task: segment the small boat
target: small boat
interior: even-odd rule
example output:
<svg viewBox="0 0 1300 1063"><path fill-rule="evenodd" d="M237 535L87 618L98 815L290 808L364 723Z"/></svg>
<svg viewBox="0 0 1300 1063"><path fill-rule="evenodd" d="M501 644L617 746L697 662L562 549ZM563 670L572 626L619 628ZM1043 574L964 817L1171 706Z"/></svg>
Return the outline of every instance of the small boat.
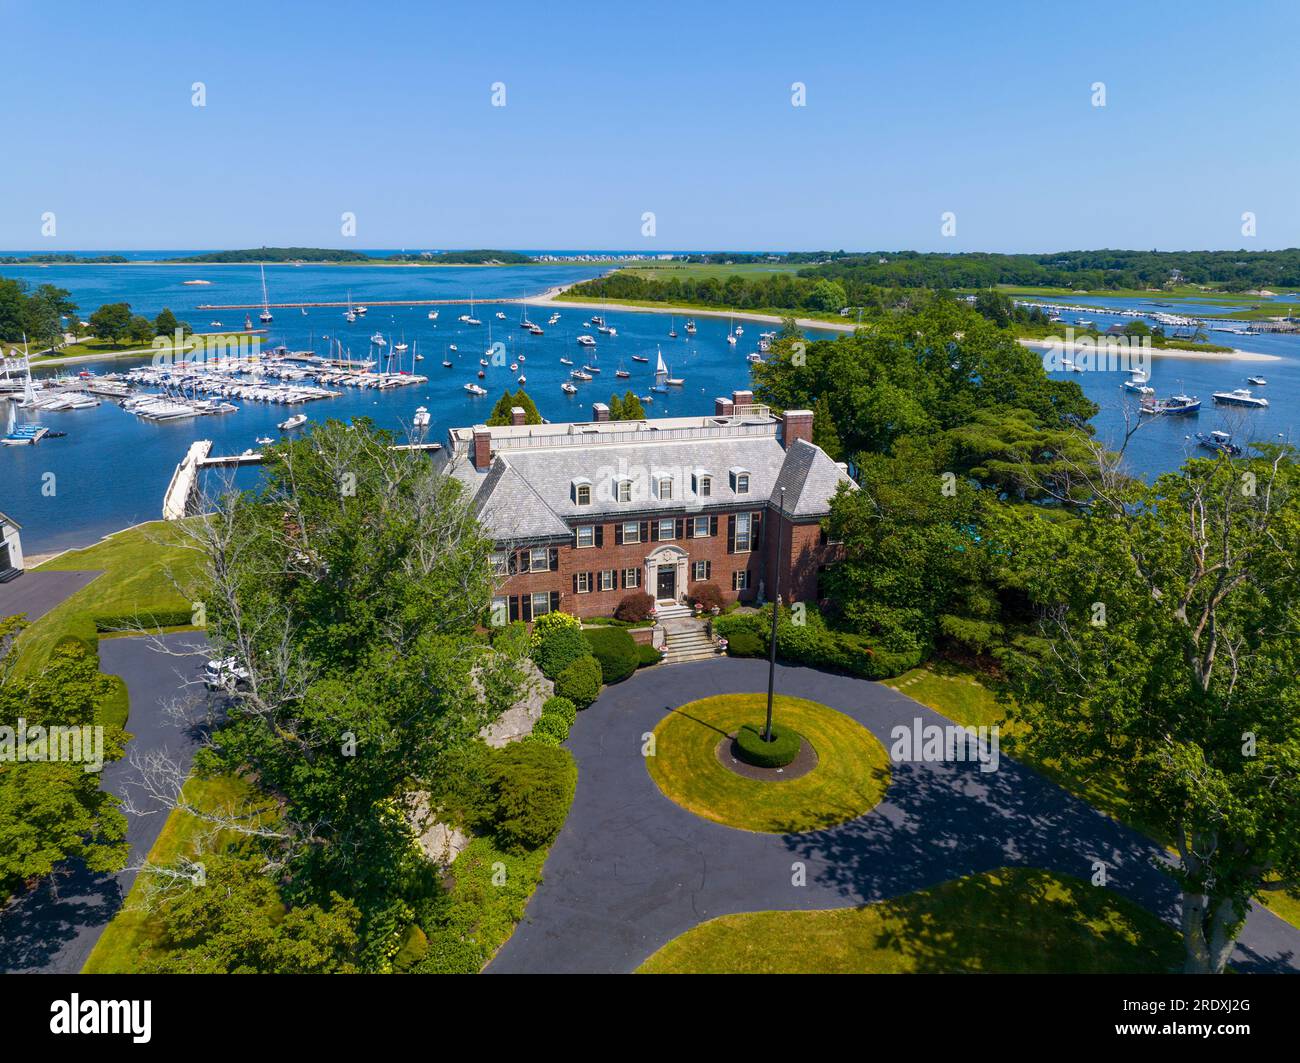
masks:
<svg viewBox="0 0 1300 1063"><path fill-rule="evenodd" d="M670 330L668 334L669 338L677 338L678 334L675 328L675 316L670 316Z"/></svg>
<svg viewBox="0 0 1300 1063"><path fill-rule="evenodd" d="M568 381L566 381L561 384L561 389L564 393L572 395L577 393L577 387Z"/></svg>
<svg viewBox="0 0 1300 1063"><path fill-rule="evenodd" d="M364 306L357 306L354 311L357 316L364 316L368 312L368 308Z"/></svg>
<svg viewBox="0 0 1300 1063"><path fill-rule="evenodd" d="M653 397L650 394L639 396L640 401L645 404L652 404L654 401Z"/></svg>
<svg viewBox="0 0 1300 1063"><path fill-rule="evenodd" d="M1261 397L1253 396L1247 388L1237 388L1230 391L1213 393L1213 398L1216 403L1257 408L1263 408L1269 405L1268 400Z"/></svg>
<svg viewBox="0 0 1300 1063"><path fill-rule="evenodd" d="M429 311L427 315L428 320L432 321L437 320L439 313L440 312L436 309Z"/></svg>
<svg viewBox="0 0 1300 1063"><path fill-rule="evenodd" d="M263 436L264 437L259 437L254 441L261 446L267 446L271 445L275 442L271 437Z"/></svg>
<svg viewBox="0 0 1300 1063"><path fill-rule="evenodd" d="M756 352L751 352L746 357L748 362L752 364L763 364L763 360L760 354Z"/></svg>
<svg viewBox="0 0 1300 1063"><path fill-rule="evenodd" d="M564 365L571 366L574 364L572 360L564 357L559 358L560 363Z"/></svg>
<svg viewBox="0 0 1300 1063"><path fill-rule="evenodd" d="M1208 434L1197 433L1195 437L1199 446L1206 449L1231 456L1236 456L1242 453L1241 447L1233 442L1230 434L1221 430L1215 430Z"/></svg>
<svg viewBox="0 0 1300 1063"><path fill-rule="evenodd" d="M298 428L305 424L308 419L306 415L300 413L292 416L284 421L279 423L277 427L282 431L290 431Z"/></svg>
<svg viewBox="0 0 1300 1063"><path fill-rule="evenodd" d="M458 351L457 345L453 343L449 345L449 351Z"/></svg>
<svg viewBox="0 0 1300 1063"><path fill-rule="evenodd" d="M380 347L387 346L387 342L380 332L375 332L370 338L370 343L375 346Z"/></svg>
<svg viewBox="0 0 1300 1063"><path fill-rule="evenodd" d="M1146 395L1151 395L1155 393L1155 389L1146 383L1144 377L1137 377L1122 383L1121 387L1125 390L1134 393Z"/></svg>
<svg viewBox="0 0 1300 1063"><path fill-rule="evenodd" d="M577 336L577 344L588 347L596 347L596 340L589 334L585 334Z"/></svg>
<svg viewBox="0 0 1300 1063"><path fill-rule="evenodd" d="M595 367L584 363L582 367L583 370L591 374L599 374L601 371L599 367Z"/></svg>
<svg viewBox="0 0 1300 1063"><path fill-rule="evenodd" d="M743 325L736 326L734 331L737 336L742 336L744 333Z"/></svg>
<svg viewBox="0 0 1300 1063"><path fill-rule="evenodd" d="M210 327L222 327L222 322L215 320L210 322Z"/></svg>
<svg viewBox="0 0 1300 1063"><path fill-rule="evenodd" d="M526 361L526 356L521 353L518 357L518 363L522 363Z"/></svg>
<svg viewBox="0 0 1300 1063"><path fill-rule="evenodd" d="M689 334L695 334L697 331L697 327L693 320L688 319L685 326L685 331Z"/></svg>
<svg viewBox="0 0 1300 1063"><path fill-rule="evenodd" d="M632 359L634 362L645 363L650 362L647 356L632 355Z"/></svg>
<svg viewBox="0 0 1300 1063"><path fill-rule="evenodd" d="M416 408L413 420L414 427L423 428L429 425L431 418L429 413L426 407L422 406Z"/></svg>
<svg viewBox="0 0 1300 1063"><path fill-rule="evenodd" d="M453 366L453 362L448 359L444 359L442 362L443 367L449 368Z"/></svg>
<svg viewBox="0 0 1300 1063"><path fill-rule="evenodd" d="M1265 386L1269 382L1262 376L1254 375L1249 377L1248 378L1248 383L1255 386Z"/></svg>
<svg viewBox="0 0 1300 1063"><path fill-rule="evenodd" d="M302 307L301 312L303 316L308 316L308 312L306 307Z"/></svg>
<svg viewBox="0 0 1300 1063"><path fill-rule="evenodd" d="M357 319L357 314L353 311L349 310L344 316L346 321L349 323L354 323Z"/></svg>
<svg viewBox="0 0 1300 1063"><path fill-rule="evenodd" d="M526 384L526 376L522 374L517 378L517 383L521 385Z"/></svg>
<svg viewBox="0 0 1300 1063"><path fill-rule="evenodd" d="M270 313L265 278L264 266L259 264L259 268L261 273L261 282L263 290L263 308L259 315L259 320L263 323L270 323L273 319L273 315Z"/></svg>
<svg viewBox="0 0 1300 1063"><path fill-rule="evenodd" d="M622 379L630 378L630 373L624 368L621 359L619 366L616 370L615 377Z"/></svg>
<svg viewBox="0 0 1300 1063"><path fill-rule="evenodd" d="M490 365L489 359L485 358L481 358L479 361L480 365L486 367Z"/></svg>
<svg viewBox="0 0 1300 1063"><path fill-rule="evenodd" d="M464 384L464 390L472 395L481 396L487 393L485 389L477 384L472 382Z"/></svg>
<svg viewBox="0 0 1300 1063"><path fill-rule="evenodd" d="M498 311L495 315L496 319L501 320L506 320L506 316L504 312Z"/></svg>
<svg viewBox="0 0 1300 1063"><path fill-rule="evenodd" d="M605 325L605 319L600 315L591 315L591 323L598 327L598 328Z"/></svg>
<svg viewBox="0 0 1300 1063"><path fill-rule="evenodd" d="M477 377L480 379L485 379L485 371L481 368L477 373Z"/></svg>
<svg viewBox="0 0 1300 1063"><path fill-rule="evenodd" d="M1199 412L1202 403L1198 398L1183 394L1179 394L1166 399L1159 400L1148 398L1143 399L1140 406L1140 413L1148 415L1186 416Z"/></svg>
<svg viewBox="0 0 1300 1063"><path fill-rule="evenodd" d="M1087 328L1092 326L1096 323L1092 320L1086 319L1077 319L1076 324L1080 327Z"/></svg>
<svg viewBox="0 0 1300 1063"><path fill-rule="evenodd" d="M517 361L516 363L511 363L509 367L511 372L517 372L519 368Z"/></svg>
<svg viewBox="0 0 1300 1063"><path fill-rule="evenodd" d="M527 328L528 332L533 335L538 336L544 335L544 331L540 326L530 322ZM611 330L612 335L613 330Z"/></svg>
<svg viewBox="0 0 1300 1063"><path fill-rule="evenodd" d="M593 376L583 370L578 370L576 369L571 371L570 376L575 379L586 381L592 380Z"/></svg>
<svg viewBox="0 0 1300 1063"><path fill-rule="evenodd" d="M403 340L395 345L393 349L395 353L402 353L408 350L409 348L408 344Z"/></svg>

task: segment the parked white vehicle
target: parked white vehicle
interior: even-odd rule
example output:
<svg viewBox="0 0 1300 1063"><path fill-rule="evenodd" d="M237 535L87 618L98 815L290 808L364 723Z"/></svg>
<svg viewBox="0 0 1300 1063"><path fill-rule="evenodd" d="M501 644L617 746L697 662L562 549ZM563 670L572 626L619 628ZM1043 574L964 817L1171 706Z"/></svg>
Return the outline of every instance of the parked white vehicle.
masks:
<svg viewBox="0 0 1300 1063"><path fill-rule="evenodd" d="M249 681L251 677L250 672L239 664L236 658L232 656L221 659L214 659L207 662L204 674L204 683L209 690L232 690Z"/></svg>

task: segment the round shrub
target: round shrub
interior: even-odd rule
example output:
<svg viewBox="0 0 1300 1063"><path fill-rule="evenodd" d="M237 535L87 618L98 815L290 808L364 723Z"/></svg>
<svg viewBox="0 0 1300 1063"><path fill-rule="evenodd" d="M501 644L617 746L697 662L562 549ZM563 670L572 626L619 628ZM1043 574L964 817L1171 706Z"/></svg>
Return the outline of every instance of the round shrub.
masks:
<svg viewBox="0 0 1300 1063"><path fill-rule="evenodd" d="M662 659L662 653L651 644L637 644L636 648L638 668L650 666L660 663Z"/></svg>
<svg viewBox="0 0 1300 1063"><path fill-rule="evenodd" d="M727 652L729 656L740 657L756 657L764 655L764 646L760 638L751 632L739 631L728 637Z"/></svg>
<svg viewBox="0 0 1300 1063"><path fill-rule="evenodd" d="M543 745L556 748L560 747L562 739L553 733L541 731L536 729L534 731L520 739L519 744L531 743Z"/></svg>
<svg viewBox="0 0 1300 1063"><path fill-rule="evenodd" d="M555 682L555 693L570 700L580 709L585 708L595 701L599 694L601 683L601 666L594 656L584 656L573 662L558 675Z"/></svg>
<svg viewBox="0 0 1300 1063"><path fill-rule="evenodd" d="M494 823L499 840L505 848L517 850L535 849L550 842L562 827L573 798L577 777L576 763L569 752L539 741L512 743L499 751L492 759L492 786L496 810Z"/></svg>
<svg viewBox="0 0 1300 1063"><path fill-rule="evenodd" d="M559 715L570 727L576 721L577 711L576 706L567 698L553 695L542 704L542 715Z"/></svg>
<svg viewBox="0 0 1300 1063"><path fill-rule="evenodd" d="M615 611L615 619L626 622L636 622L648 619L653 615L654 599L647 593L641 591L625 596L620 602Z"/></svg>
<svg viewBox="0 0 1300 1063"><path fill-rule="evenodd" d="M716 584L706 583L695 588L690 597L691 603L699 604L706 612L716 607L720 610L724 607L724 601L721 590Z"/></svg>
<svg viewBox="0 0 1300 1063"><path fill-rule="evenodd" d="M584 635L589 646L591 655L600 663L602 681L607 684L617 683L627 678L636 670L638 662L635 642L627 631L621 628L598 628L585 630Z"/></svg>
<svg viewBox="0 0 1300 1063"><path fill-rule="evenodd" d="M545 677L553 680L566 668L578 659L589 654L590 650L577 619L571 617L572 623L554 623L542 627L540 623L554 616L567 616L567 614L553 613L542 616L533 634L533 659Z"/></svg>
<svg viewBox="0 0 1300 1063"><path fill-rule="evenodd" d="M534 734L549 734L555 736L561 743L568 735L570 725L561 715L543 713L535 723L532 732Z"/></svg>
<svg viewBox="0 0 1300 1063"><path fill-rule="evenodd" d="M792 729L774 723L771 730L772 742L763 739L764 725L745 724L740 727L736 736L736 742L741 759L756 767L769 768L783 767L791 763L799 753L803 740L801 735Z"/></svg>

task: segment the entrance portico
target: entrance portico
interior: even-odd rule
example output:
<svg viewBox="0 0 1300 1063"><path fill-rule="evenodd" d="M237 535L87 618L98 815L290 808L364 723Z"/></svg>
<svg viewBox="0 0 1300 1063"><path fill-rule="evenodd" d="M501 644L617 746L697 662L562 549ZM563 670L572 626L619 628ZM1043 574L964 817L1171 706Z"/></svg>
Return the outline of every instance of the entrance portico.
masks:
<svg viewBox="0 0 1300 1063"><path fill-rule="evenodd" d="M651 552L645 559L645 586L657 601L677 603L686 589L688 580L688 556L685 550L673 545L664 545Z"/></svg>

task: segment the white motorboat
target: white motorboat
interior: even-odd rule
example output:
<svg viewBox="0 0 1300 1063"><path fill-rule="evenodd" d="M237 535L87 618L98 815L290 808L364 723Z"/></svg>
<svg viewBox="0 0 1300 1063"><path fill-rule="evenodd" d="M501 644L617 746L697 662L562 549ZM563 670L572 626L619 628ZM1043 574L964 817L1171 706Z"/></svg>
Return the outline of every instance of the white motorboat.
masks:
<svg viewBox="0 0 1300 1063"><path fill-rule="evenodd" d="M430 423L431 417L426 407L422 406L416 408L413 420L414 427L421 428L427 427Z"/></svg>
<svg viewBox="0 0 1300 1063"><path fill-rule="evenodd" d="M1248 383L1255 386L1265 386L1269 382L1262 376L1256 375L1248 376Z"/></svg>
<svg viewBox="0 0 1300 1063"><path fill-rule="evenodd" d="M308 419L306 415L300 413L292 416L284 421L279 423L277 427L282 431L290 431L298 428L305 424Z"/></svg>
<svg viewBox="0 0 1300 1063"><path fill-rule="evenodd" d="M566 381L561 384L561 388L564 393L572 395L577 393L577 387L570 382Z"/></svg>
<svg viewBox="0 0 1300 1063"><path fill-rule="evenodd" d="M439 311L435 309L429 311L427 316L428 320L434 321L438 319Z"/></svg>
<svg viewBox="0 0 1300 1063"><path fill-rule="evenodd" d="M1263 408L1269 405L1268 400L1264 398L1255 396L1246 388L1237 388L1230 391L1213 393L1213 398L1216 403L1228 405L1235 405L1254 408Z"/></svg>
<svg viewBox="0 0 1300 1063"><path fill-rule="evenodd" d="M383 347L387 345L386 339L378 331L370 337L371 344L378 347Z"/></svg>
<svg viewBox="0 0 1300 1063"><path fill-rule="evenodd" d="M471 382L464 385L464 390L472 395L481 396L487 394L486 389L475 383Z"/></svg>
<svg viewBox="0 0 1300 1063"><path fill-rule="evenodd" d="M577 344L588 347L596 347L596 340L590 334L585 334L577 336Z"/></svg>

